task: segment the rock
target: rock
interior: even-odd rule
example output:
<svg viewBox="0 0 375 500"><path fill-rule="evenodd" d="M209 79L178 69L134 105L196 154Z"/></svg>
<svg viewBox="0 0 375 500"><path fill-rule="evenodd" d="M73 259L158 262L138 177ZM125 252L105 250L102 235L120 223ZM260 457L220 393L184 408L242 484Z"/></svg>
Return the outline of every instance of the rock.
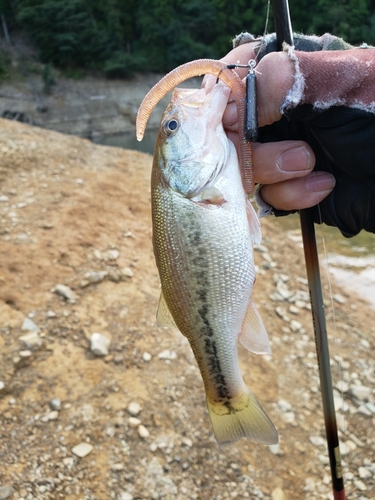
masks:
<svg viewBox="0 0 375 500"><path fill-rule="evenodd" d="M326 446L326 440L320 436L310 436L310 442L315 446Z"/></svg>
<svg viewBox="0 0 375 500"><path fill-rule="evenodd" d="M35 331L32 331L29 333L18 338L25 344L25 346L29 349L31 349L42 346L42 340L39 336L38 333L39 329Z"/></svg>
<svg viewBox="0 0 375 500"><path fill-rule="evenodd" d="M134 276L134 272L128 267L127 267L120 269L121 276L127 278L132 278Z"/></svg>
<svg viewBox="0 0 375 500"><path fill-rule="evenodd" d="M138 428L138 434L142 439L146 439L150 434L148 430L145 426L141 424Z"/></svg>
<svg viewBox="0 0 375 500"><path fill-rule="evenodd" d="M0 394L5 393L5 384L4 382L0 380Z"/></svg>
<svg viewBox="0 0 375 500"><path fill-rule="evenodd" d="M149 362L152 358L151 354L147 353L149 352L144 352L142 356L142 358L145 362Z"/></svg>
<svg viewBox="0 0 375 500"><path fill-rule="evenodd" d="M141 420L135 417L131 417L128 419L128 423L131 428L135 428L140 427L138 426L142 424Z"/></svg>
<svg viewBox="0 0 375 500"><path fill-rule="evenodd" d="M46 314L47 318L55 318L57 316L55 312L51 310L48 310Z"/></svg>
<svg viewBox="0 0 375 500"><path fill-rule="evenodd" d="M0 195L0 202L5 202L9 201L9 198L5 195Z"/></svg>
<svg viewBox="0 0 375 500"><path fill-rule="evenodd" d="M366 479L372 477L372 474L368 468L364 467L359 467L358 470L359 477L362 479Z"/></svg>
<svg viewBox="0 0 375 500"><path fill-rule="evenodd" d="M369 400L368 399L371 394L371 389L362 385L352 385L350 386L350 390L351 394L358 400L361 401Z"/></svg>
<svg viewBox="0 0 375 500"><path fill-rule="evenodd" d="M49 401L49 405L51 409L52 410L59 411L61 408L61 400L58 398L54 398Z"/></svg>
<svg viewBox="0 0 375 500"><path fill-rule="evenodd" d="M59 412L55 410L45 415L41 418L41 421L45 423L51 421L57 420L59 415Z"/></svg>
<svg viewBox="0 0 375 500"><path fill-rule="evenodd" d="M287 401L283 399L280 399L278 402L278 406L281 412L287 412L291 411L292 407L292 405Z"/></svg>
<svg viewBox="0 0 375 500"><path fill-rule="evenodd" d="M93 446L92 445L88 443L83 442L77 445L72 449L72 453L78 457L80 458L84 458L85 457L92 452L93 448Z"/></svg>
<svg viewBox="0 0 375 500"><path fill-rule="evenodd" d="M279 487L278 487L274 489L271 494L271 499L274 500L286 500L286 497L284 491Z"/></svg>
<svg viewBox="0 0 375 500"><path fill-rule="evenodd" d="M57 284L54 289L55 293L61 296L67 300L71 303L75 303L76 302L78 298L71 288L65 285L61 284Z"/></svg>
<svg viewBox="0 0 375 500"><path fill-rule="evenodd" d="M341 304L345 304L346 300L345 299L342 295L338 294L334 294L332 298L338 303Z"/></svg>
<svg viewBox="0 0 375 500"><path fill-rule="evenodd" d="M269 446L269 450L270 450L272 454L277 455L281 454L280 449L280 443L276 443L278 444L271 445Z"/></svg>
<svg viewBox="0 0 375 500"><path fill-rule="evenodd" d="M293 332L297 332L301 330L303 327L303 325L299 322L295 320L292 320L290 323L290 327Z"/></svg>
<svg viewBox="0 0 375 500"><path fill-rule="evenodd" d="M177 356L176 352L168 350L165 350L160 353L159 352L158 358L164 360L174 360L178 357Z"/></svg>
<svg viewBox="0 0 375 500"><path fill-rule="evenodd" d="M93 284L98 283L104 280L104 279L108 274L108 272L106 271L90 271L92 272L87 272L85 275L85 279L87 280L90 285L90 283Z"/></svg>
<svg viewBox="0 0 375 500"><path fill-rule="evenodd" d="M119 258L120 252L118 250L114 249L107 251L107 258L110 260L115 260Z"/></svg>
<svg viewBox="0 0 375 500"><path fill-rule="evenodd" d="M300 309L294 305L291 305L289 308L289 312L292 314L297 315L300 313Z"/></svg>
<svg viewBox="0 0 375 500"><path fill-rule="evenodd" d="M136 416L140 413L141 409L141 407L138 403L134 402L132 402L128 405L127 409L128 413L135 417Z"/></svg>
<svg viewBox="0 0 375 500"><path fill-rule="evenodd" d="M25 318L22 325L21 330L24 331L35 332L39 332L39 327L29 318Z"/></svg>
<svg viewBox="0 0 375 500"><path fill-rule="evenodd" d="M5 485L4 486L0 486L0 500L5 500L9 498L14 492L15 491L11 486Z"/></svg>
<svg viewBox="0 0 375 500"><path fill-rule="evenodd" d="M119 496L118 495L117 500L133 500L133 495L127 492L121 492Z"/></svg>
<svg viewBox="0 0 375 500"><path fill-rule="evenodd" d="M366 491L367 489L367 487L365 483L361 480L356 480L354 481L354 485L358 490L362 491Z"/></svg>
<svg viewBox="0 0 375 500"><path fill-rule="evenodd" d="M337 390L342 393L345 393L349 391L349 384L343 380L339 380L336 385Z"/></svg>
<svg viewBox="0 0 375 500"><path fill-rule="evenodd" d="M111 341L107 337L100 333L93 333L91 336L91 343L90 348L93 353L97 356L107 356L108 354L108 349L110 345Z"/></svg>
<svg viewBox="0 0 375 500"><path fill-rule="evenodd" d="M115 472L124 470L125 468L124 464L120 463L117 463L112 465L111 470Z"/></svg>
<svg viewBox="0 0 375 500"><path fill-rule="evenodd" d="M189 448L191 448L193 446L193 442L190 438L184 437L183 439L182 437L181 443Z"/></svg>

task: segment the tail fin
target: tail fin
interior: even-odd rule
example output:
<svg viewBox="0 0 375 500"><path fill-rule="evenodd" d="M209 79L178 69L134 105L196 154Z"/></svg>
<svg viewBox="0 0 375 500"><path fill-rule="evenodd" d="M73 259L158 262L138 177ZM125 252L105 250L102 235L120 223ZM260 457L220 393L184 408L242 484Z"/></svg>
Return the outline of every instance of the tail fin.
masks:
<svg viewBox="0 0 375 500"><path fill-rule="evenodd" d="M278 434L274 426L264 411L254 395L246 388L246 392L226 403L215 403L207 399L209 413L215 436L219 446L224 446L232 443L243 437L269 445L278 443Z"/></svg>

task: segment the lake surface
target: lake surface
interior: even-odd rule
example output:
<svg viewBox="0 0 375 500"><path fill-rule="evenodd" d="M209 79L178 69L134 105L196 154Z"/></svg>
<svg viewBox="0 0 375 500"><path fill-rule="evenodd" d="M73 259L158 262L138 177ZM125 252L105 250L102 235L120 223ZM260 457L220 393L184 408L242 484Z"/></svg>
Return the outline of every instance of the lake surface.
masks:
<svg viewBox="0 0 375 500"><path fill-rule="evenodd" d="M355 237L347 239L342 236L338 229L323 225L315 225L321 266L327 267L338 283L355 291L369 302L375 310L375 235L363 231ZM141 142L136 141L135 132L104 138L96 142L102 144L136 150L152 154L157 133L156 129L147 129L144 138ZM300 238L300 229L299 216L296 214L277 218L277 224L283 228L291 237Z"/></svg>

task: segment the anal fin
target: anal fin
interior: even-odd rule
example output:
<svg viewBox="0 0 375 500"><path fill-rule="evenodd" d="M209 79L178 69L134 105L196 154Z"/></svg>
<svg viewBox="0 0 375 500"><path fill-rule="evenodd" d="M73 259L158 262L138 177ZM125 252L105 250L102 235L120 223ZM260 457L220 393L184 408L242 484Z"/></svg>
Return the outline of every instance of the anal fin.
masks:
<svg viewBox="0 0 375 500"><path fill-rule="evenodd" d="M239 336L239 340L242 345L250 351L257 354L271 354L271 347L269 341L267 332L265 328L261 317L252 299L246 313L246 315L243 323L241 332Z"/></svg>

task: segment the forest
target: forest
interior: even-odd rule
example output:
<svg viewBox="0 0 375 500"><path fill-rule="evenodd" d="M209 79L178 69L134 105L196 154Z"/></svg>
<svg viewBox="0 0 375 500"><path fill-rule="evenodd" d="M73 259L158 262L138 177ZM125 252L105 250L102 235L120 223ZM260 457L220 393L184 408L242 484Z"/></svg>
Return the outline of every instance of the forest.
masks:
<svg viewBox="0 0 375 500"><path fill-rule="evenodd" d="M267 8L267 0L27 0L0 0L0 11L4 35L6 31L24 30L37 48L41 62L63 69L75 69L99 71L109 77L127 77L136 72L165 72L186 61L203 57L218 58L230 50L232 37L245 30L257 35L264 33ZM320 34L330 32L353 44L367 43L375 45L375 0L290 0L290 9L294 31L306 34ZM267 31L273 32L272 11ZM0 27L0 39L3 34Z"/></svg>

